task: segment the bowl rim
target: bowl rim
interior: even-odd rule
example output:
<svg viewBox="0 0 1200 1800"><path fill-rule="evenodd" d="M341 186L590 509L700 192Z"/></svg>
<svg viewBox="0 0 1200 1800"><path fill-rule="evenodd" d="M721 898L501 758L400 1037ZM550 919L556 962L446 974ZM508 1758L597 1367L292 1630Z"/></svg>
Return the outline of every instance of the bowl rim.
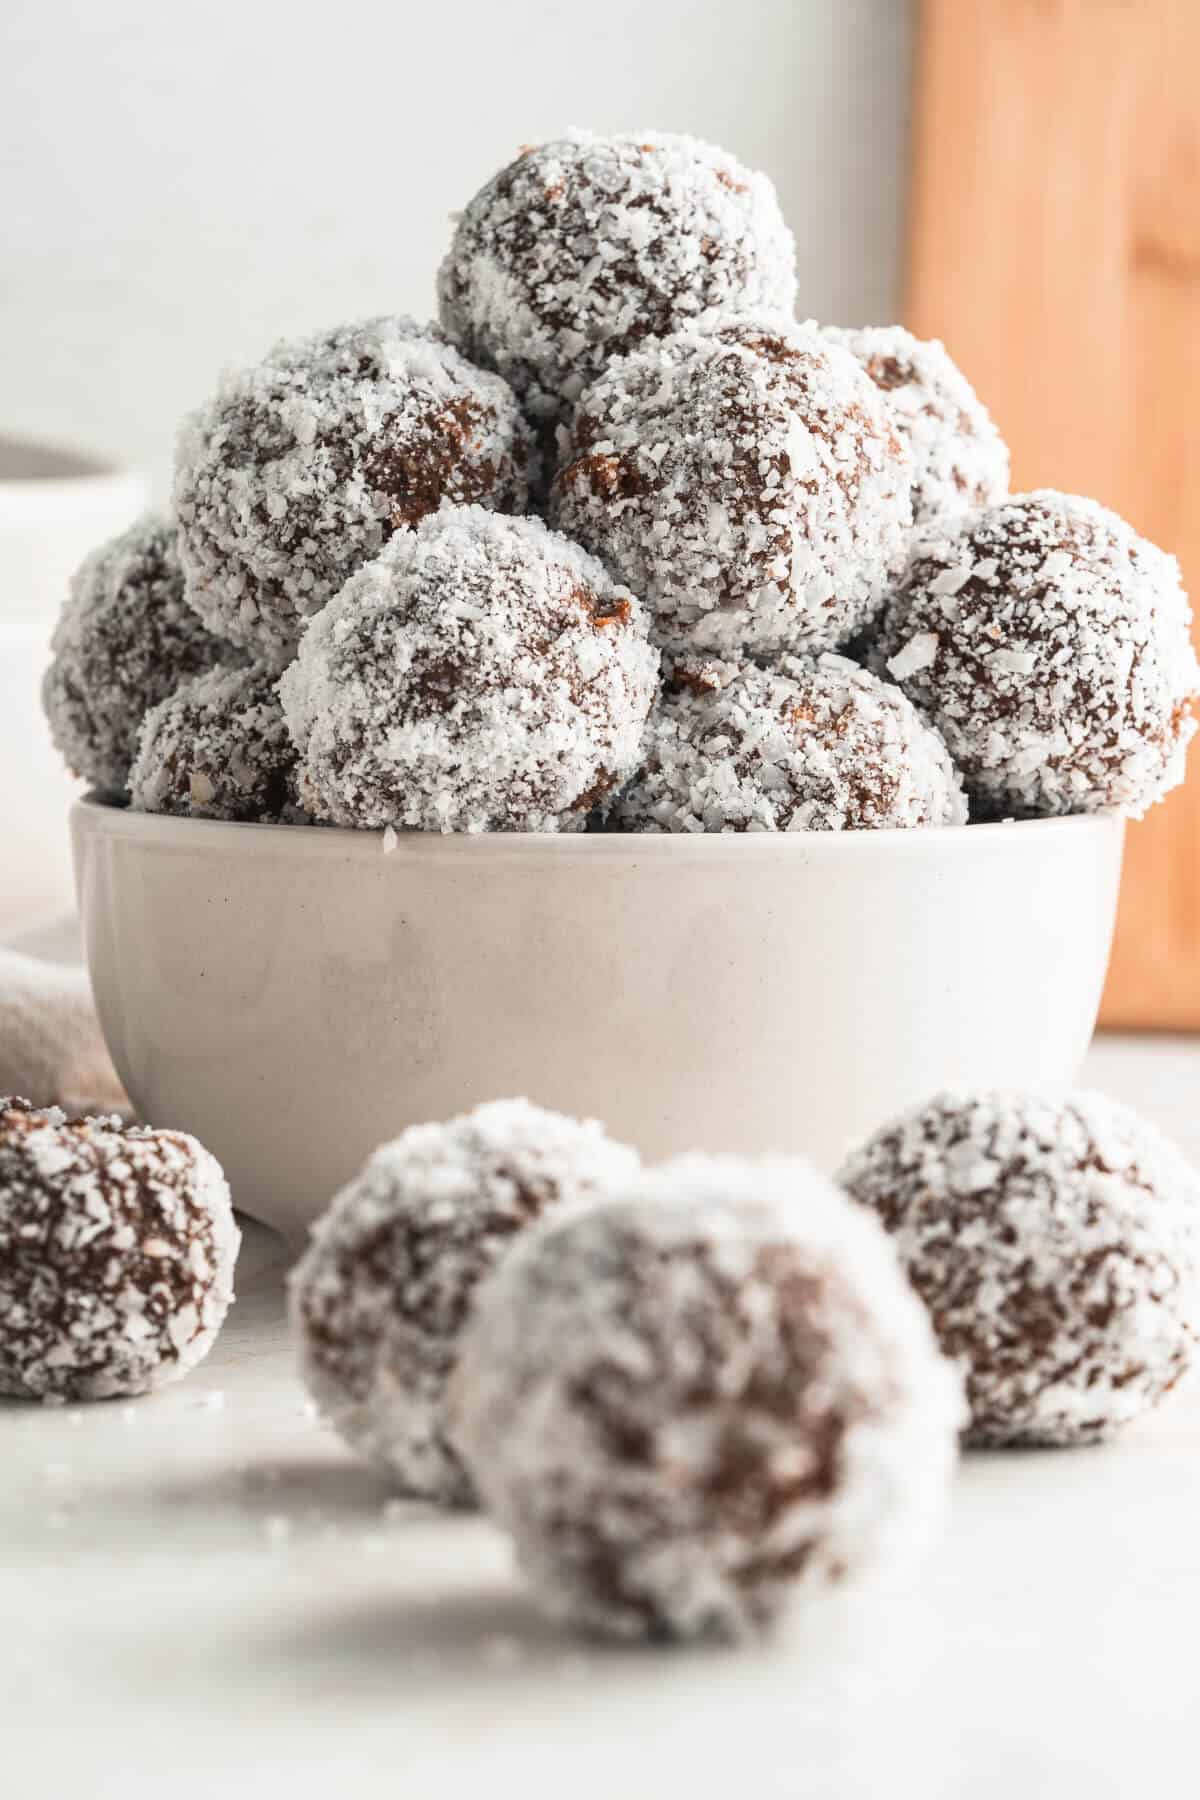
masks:
<svg viewBox="0 0 1200 1800"><path fill-rule="evenodd" d="M109 483L144 482L143 473L117 457L84 445L0 429L0 493L27 498L48 490L71 490Z"/></svg>
<svg viewBox="0 0 1200 1800"><path fill-rule="evenodd" d="M72 830L164 849L196 848L202 842L240 854L286 847L290 854L359 859L383 857L389 862L406 862L415 858L500 856L517 859L622 860L705 858L752 855L826 860L882 852L959 854L1022 848L1062 837L1119 836L1126 820L1115 812L941 827L778 833L526 833L514 832L442 833L396 829L390 850L383 847L385 829L352 829L323 825L240 823L141 812L116 804L93 791L74 800L71 809Z"/></svg>

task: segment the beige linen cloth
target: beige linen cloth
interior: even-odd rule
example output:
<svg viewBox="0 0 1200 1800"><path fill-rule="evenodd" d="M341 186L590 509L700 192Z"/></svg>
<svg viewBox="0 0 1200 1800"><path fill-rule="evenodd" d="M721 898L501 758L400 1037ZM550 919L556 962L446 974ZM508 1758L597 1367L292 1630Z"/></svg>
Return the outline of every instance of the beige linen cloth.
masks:
<svg viewBox="0 0 1200 1800"><path fill-rule="evenodd" d="M38 1106L59 1105L69 1114L128 1112L130 1107L103 1042L85 972L74 965L0 946L0 1097L21 1097Z"/></svg>

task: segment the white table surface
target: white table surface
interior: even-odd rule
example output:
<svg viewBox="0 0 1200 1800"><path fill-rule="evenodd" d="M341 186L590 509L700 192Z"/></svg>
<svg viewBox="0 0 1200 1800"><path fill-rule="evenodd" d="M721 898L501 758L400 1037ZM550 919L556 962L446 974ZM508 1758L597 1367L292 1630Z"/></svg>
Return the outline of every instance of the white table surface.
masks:
<svg viewBox="0 0 1200 1800"><path fill-rule="evenodd" d="M793 1620L774 1640L746 1651L608 1651L574 1642L532 1615L499 1538L485 1522L398 1505L311 1417L293 1377L282 1321L278 1249L268 1233L249 1227L235 1311L210 1361L180 1388L128 1407L0 1408L0 1793L8 1800L192 1800L192 1796L398 1796L437 1800L480 1794L609 1799L913 1795L925 1800L1095 1799L1200 1791L1200 1395L1194 1387L1111 1448L971 1456L963 1462L945 1540L917 1578L895 1593L860 1596L845 1614ZM1106 1040L1093 1050L1088 1078L1154 1115L1200 1158L1200 1043Z"/></svg>

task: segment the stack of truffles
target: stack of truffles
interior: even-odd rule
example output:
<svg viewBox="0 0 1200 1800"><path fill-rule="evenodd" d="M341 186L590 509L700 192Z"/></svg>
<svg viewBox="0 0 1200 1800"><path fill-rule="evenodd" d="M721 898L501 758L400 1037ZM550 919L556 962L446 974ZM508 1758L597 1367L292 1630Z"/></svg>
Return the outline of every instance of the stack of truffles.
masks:
<svg viewBox="0 0 1200 1800"><path fill-rule="evenodd" d="M179 438L172 517L147 519L88 559L67 599L44 694L52 730L69 764L103 794L148 811L228 820L448 831L730 831L905 827L1107 810L1137 815L1180 780L1199 680L1176 563L1097 503L1048 491L1009 496L1007 450L983 406L941 346L892 327L852 330L795 323L794 248L769 181L719 149L671 134L571 135L520 154L467 204L438 277L439 325L385 316L280 344L185 422Z"/></svg>

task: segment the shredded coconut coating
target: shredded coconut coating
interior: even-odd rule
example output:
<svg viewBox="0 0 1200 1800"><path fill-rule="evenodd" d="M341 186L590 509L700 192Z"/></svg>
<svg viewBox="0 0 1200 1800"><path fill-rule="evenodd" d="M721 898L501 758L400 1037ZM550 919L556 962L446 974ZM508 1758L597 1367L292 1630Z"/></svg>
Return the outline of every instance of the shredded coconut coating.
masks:
<svg viewBox="0 0 1200 1800"><path fill-rule="evenodd" d="M1114 810L1136 818L1182 780L1200 675L1189 632L1191 616L1175 560L1136 534L1123 520L1090 500L1040 490L981 510L918 536L906 578L884 617L873 658L938 725L982 816L1029 817Z"/></svg>
<svg viewBox="0 0 1200 1800"><path fill-rule="evenodd" d="M941 1511L961 1416L958 1382L936 1351L928 1322L875 1223L802 1161L690 1157L657 1168L603 1206L575 1210L537 1226L489 1279L463 1343L452 1395L453 1435L488 1508L512 1536L519 1559L548 1611L596 1632L623 1637L743 1636L772 1619L797 1584L812 1591L903 1559L923 1544Z"/></svg>
<svg viewBox="0 0 1200 1800"><path fill-rule="evenodd" d="M74 577L52 640L52 659L43 681L43 705L53 738L73 772L107 795L120 796L126 790L143 717L182 681L237 658L237 652L206 629L184 599L184 579L177 555L174 525L161 515L149 514L89 555Z"/></svg>
<svg viewBox="0 0 1200 1800"><path fill-rule="evenodd" d="M996 502L1008 494L1010 454L986 408L939 340L921 340L898 326L855 328L824 327L823 336L852 353L885 397L895 428L909 446L912 459L912 499L914 520L918 525Z"/></svg>
<svg viewBox="0 0 1200 1800"><path fill-rule="evenodd" d="M188 599L208 625L280 668L292 657L303 626L395 532L410 528L447 499L522 513L527 503L531 438L514 395L499 377L472 367L437 329L403 317L380 317L278 344L260 364L225 378L213 402L184 421L177 446L175 496Z"/></svg>
<svg viewBox="0 0 1200 1800"><path fill-rule="evenodd" d="M781 657L773 666L683 659L673 664L649 728L643 768L612 804L610 818L619 829L658 832L850 830L964 824L968 812L960 781L942 741L901 692L842 657L828 652L817 658Z"/></svg>
<svg viewBox="0 0 1200 1800"><path fill-rule="evenodd" d="M240 1241L224 1176L216 1160L189 1135L122 1125L118 1118L68 1121L59 1109L37 1110L21 1099L0 1100L0 1393L17 1397L71 1401L142 1394L176 1380L204 1359L233 1300L233 1272Z"/></svg>
<svg viewBox="0 0 1200 1800"><path fill-rule="evenodd" d="M1194 1363L1200 1338L1200 1182L1175 1148L1149 1122L1102 1096L1081 1091L1063 1100L1018 1092L947 1092L882 1129L848 1160L838 1178L853 1198L874 1211L890 1233L911 1281L930 1309L942 1349L964 1369L970 1414L967 1442L982 1445L1065 1445L1100 1440L1154 1406Z"/></svg>
<svg viewBox="0 0 1200 1800"><path fill-rule="evenodd" d="M296 751L286 727L278 691L278 674L260 663L230 671L218 670L185 684L146 717L130 782L134 810L240 822L304 822L296 787Z"/></svg>
<svg viewBox="0 0 1200 1800"><path fill-rule="evenodd" d="M406 1491L447 1505L470 1505L475 1495L463 1465L446 1438L445 1393L477 1286L533 1220L568 1200L598 1196L628 1180L638 1168L636 1153L610 1140L599 1123L576 1121L517 1100L492 1102L447 1123L417 1126L375 1152L360 1175L339 1194L313 1232L311 1245L290 1279L291 1316L304 1379L319 1408L352 1447L389 1472Z"/></svg>
<svg viewBox="0 0 1200 1800"><path fill-rule="evenodd" d="M285 715L301 754L301 795L311 814L339 825L455 831L583 830L592 808L634 770L656 685L658 654L648 643L646 615L634 596L611 580L599 562L533 518L511 519L476 508L446 508L390 543L313 622L281 686Z"/></svg>
<svg viewBox="0 0 1200 1800"><path fill-rule="evenodd" d="M520 394L534 418L565 419L584 385L598 376L608 359L646 338L742 312L792 313L795 294L794 245L768 177L745 168L724 150L686 137L652 131L601 136L573 130L562 138L527 150L483 186L461 215L438 281L441 323L473 360L500 371Z"/></svg>
<svg viewBox="0 0 1200 1800"><path fill-rule="evenodd" d="M602 558L651 607L662 643L727 655L835 648L873 620L902 564L911 528L910 458L879 391L849 353L823 338L814 326L745 318L710 332L685 331L613 363L580 400L550 497L550 519Z"/></svg>

